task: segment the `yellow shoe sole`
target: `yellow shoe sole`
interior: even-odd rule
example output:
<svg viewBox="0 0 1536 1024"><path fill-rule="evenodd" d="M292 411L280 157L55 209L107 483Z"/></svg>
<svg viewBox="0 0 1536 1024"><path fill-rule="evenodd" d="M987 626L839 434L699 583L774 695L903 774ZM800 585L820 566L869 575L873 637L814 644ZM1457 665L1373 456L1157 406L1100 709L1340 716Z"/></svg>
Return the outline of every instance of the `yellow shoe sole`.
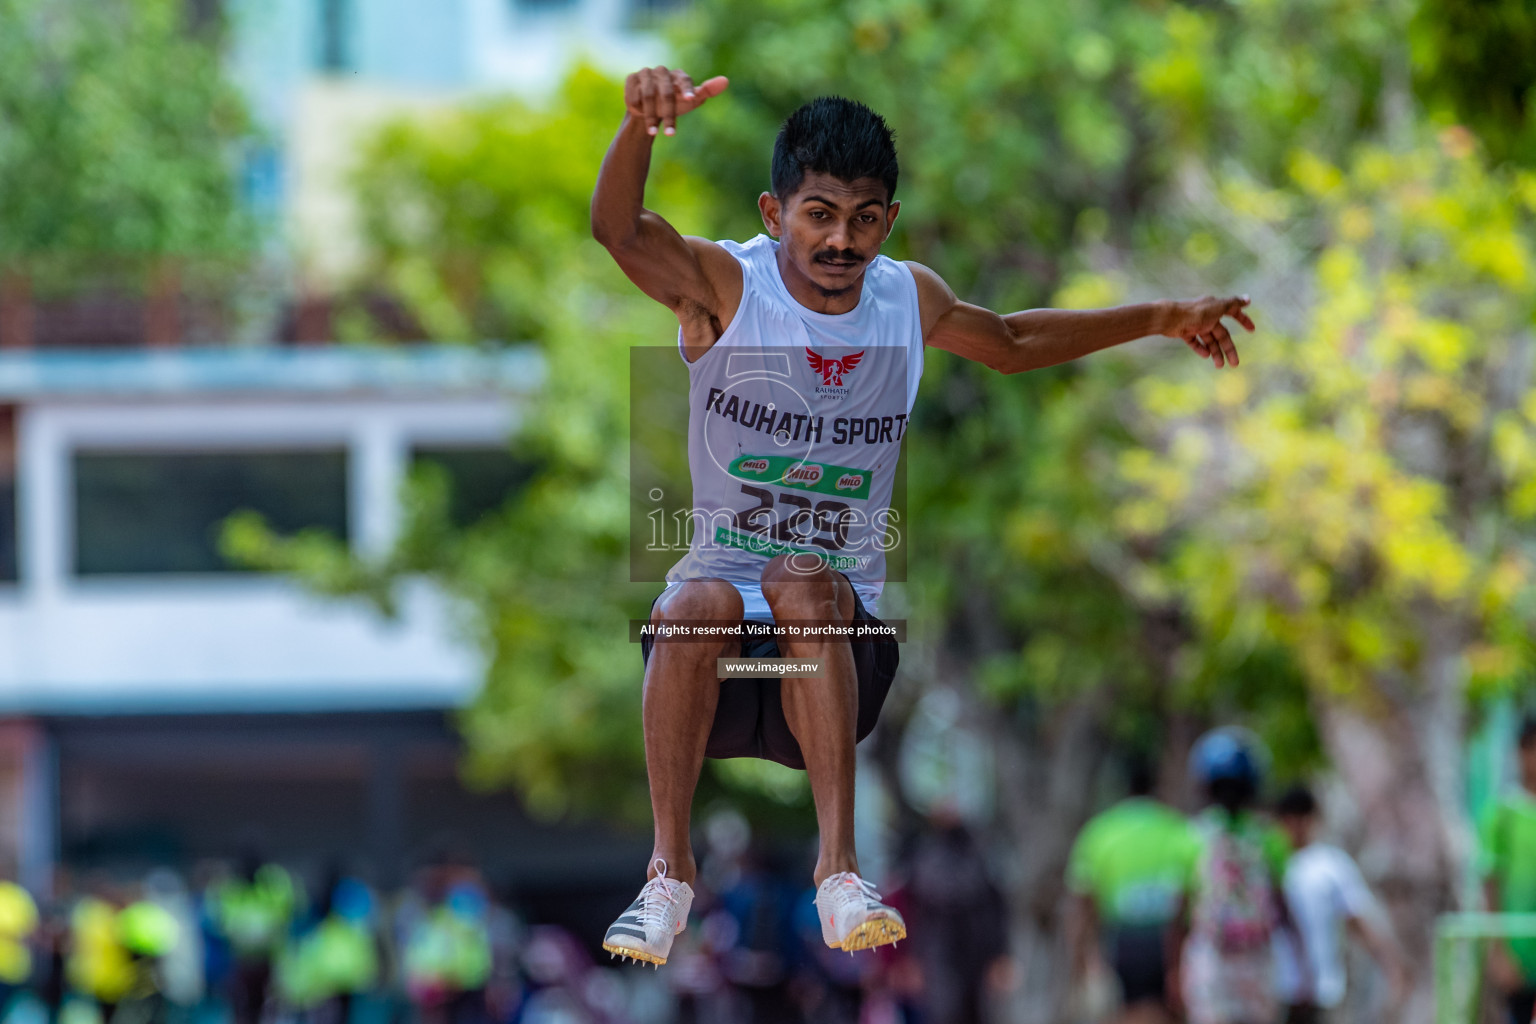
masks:
<svg viewBox="0 0 1536 1024"><path fill-rule="evenodd" d="M612 954L653 964L657 966L664 965L667 961L665 957L657 957L652 954L619 946L611 945L605 942L602 948Z"/></svg>
<svg viewBox="0 0 1536 1024"><path fill-rule="evenodd" d="M838 948L848 952L873 948L890 943L895 943L905 939L907 934L903 925L894 920L883 918L874 918L863 923L849 933Z"/></svg>

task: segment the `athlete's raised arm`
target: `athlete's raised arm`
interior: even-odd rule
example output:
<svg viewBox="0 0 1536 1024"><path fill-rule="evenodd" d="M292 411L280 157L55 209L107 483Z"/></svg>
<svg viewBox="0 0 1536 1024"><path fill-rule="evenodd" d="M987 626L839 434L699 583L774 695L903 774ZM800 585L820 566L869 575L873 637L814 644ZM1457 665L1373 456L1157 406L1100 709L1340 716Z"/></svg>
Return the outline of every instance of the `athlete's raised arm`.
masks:
<svg viewBox="0 0 1536 1024"><path fill-rule="evenodd" d="M1152 335L1180 338L1199 356L1212 359L1215 367L1238 364L1238 352L1221 318L1230 316L1251 333L1255 326L1244 310L1249 300L1245 297L1168 300L1096 310L1035 309L1004 315L959 300L937 274L921 264L909 263L916 280L925 342L1008 374L1060 364L1100 350Z"/></svg>
<svg viewBox="0 0 1536 1024"><path fill-rule="evenodd" d="M675 135L677 119L727 89L727 78L714 77L696 86L685 72L657 66L628 75L625 85L626 115L603 162L594 191L591 214L593 234L639 288L677 314L690 361L703 354L724 331L739 304L742 286L740 264L720 246L705 239L681 236L666 220L642 205L652 146L659 135Z"/></svg>

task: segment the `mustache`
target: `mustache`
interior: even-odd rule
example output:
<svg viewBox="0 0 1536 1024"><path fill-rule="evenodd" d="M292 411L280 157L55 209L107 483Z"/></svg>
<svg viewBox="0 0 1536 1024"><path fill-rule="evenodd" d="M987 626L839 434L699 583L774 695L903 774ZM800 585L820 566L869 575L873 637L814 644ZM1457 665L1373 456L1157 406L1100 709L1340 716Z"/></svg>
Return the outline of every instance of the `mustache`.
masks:
<svg viewBox="0 0 1536 1024"><path fill-rule="evenodd" d="M864 258L856 251L851 249L839 250L829 248L815 253L812 258L815 262L837 261L844 262L861 262Z"/></svg>

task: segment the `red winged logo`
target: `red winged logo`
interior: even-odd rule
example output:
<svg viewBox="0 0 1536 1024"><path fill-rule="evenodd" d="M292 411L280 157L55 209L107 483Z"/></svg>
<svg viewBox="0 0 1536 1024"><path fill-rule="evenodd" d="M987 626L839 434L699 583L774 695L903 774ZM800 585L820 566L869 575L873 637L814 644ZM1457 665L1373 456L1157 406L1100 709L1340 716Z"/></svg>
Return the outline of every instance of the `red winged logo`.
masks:
<svg viewBox="0 0 1536 1024"><path fill-rule="evenodd" d="M851 372L857 367L863 356L863 351L844 356L840 359L827 359L807 347L806 351L809 364L813 371L822 375L824 385L843 386L843 375Z"/></svg>

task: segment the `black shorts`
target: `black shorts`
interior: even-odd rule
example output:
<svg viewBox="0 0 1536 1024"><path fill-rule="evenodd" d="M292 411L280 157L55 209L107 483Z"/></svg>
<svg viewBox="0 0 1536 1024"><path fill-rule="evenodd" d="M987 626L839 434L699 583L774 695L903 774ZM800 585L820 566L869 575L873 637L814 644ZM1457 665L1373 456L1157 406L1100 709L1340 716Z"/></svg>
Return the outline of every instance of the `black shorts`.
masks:
<svg viewBox="0 0 1536 1024"><path fill-rule="evenodd" d="M805 770L804 758L784 715L778 678L721 679L720 696L705 752L706 757L719 759L753 757L773 761L795 769ZM858 704L855 742L864 740L873 730L899 664L899 645L893 638L850 642L856 671ZM746 638L741 642L740 658L778 658L783 656L773 638ZM880 622L864 608L855 588L854 621ZM651 637L641 637L642 660L647 663L653 644ZM793 682L814 683L813 678Z"/></svg>
<svg viewBox="0 0 1536 1024"><path fill-rule="evenodd" d="M1536 987L1527 987L1516 992L1508 997L1507 1004L1511 1021L1526 1024L1536 1019Z"/></svg>
<svg viewBox="0 0 1536 1024"><path fill-rule="evenodd" d="M1166 999L1166 956L1165 939L1166 927L1162 925L1120 926L1113 930L1109 939L1111 965L1121 984L1123 1003L1128 1006L1144 1002L1164 1003Z"/></svg>

